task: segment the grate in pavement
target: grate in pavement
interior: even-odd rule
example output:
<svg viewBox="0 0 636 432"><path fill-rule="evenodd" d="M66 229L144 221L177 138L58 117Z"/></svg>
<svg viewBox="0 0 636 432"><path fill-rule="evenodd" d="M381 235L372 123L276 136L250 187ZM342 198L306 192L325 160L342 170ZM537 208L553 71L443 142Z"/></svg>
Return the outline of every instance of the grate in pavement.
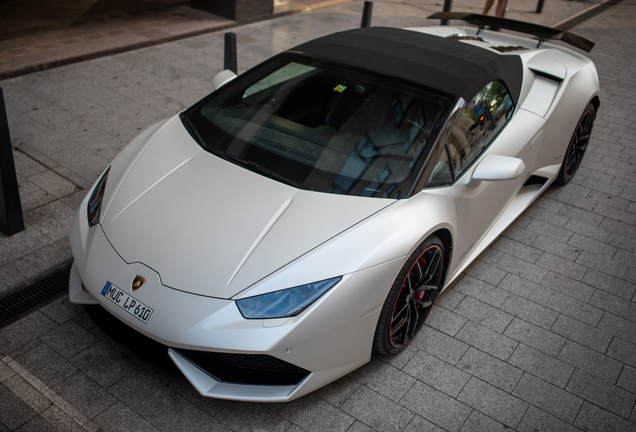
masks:
<svg viewBox="0 0 636 432"><path fill-rule="evenodd" d="M72 260L28 284L15 289L4 295L0 296L0 328L1 328L13 322L39 307L44 303L68 290L68 283Z"/></svg>

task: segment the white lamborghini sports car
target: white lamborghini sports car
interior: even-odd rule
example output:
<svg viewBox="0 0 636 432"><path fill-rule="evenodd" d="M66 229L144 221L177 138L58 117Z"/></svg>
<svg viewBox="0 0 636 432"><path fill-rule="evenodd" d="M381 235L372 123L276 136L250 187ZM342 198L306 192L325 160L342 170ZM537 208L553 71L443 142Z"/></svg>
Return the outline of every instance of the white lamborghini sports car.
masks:
<svg viewBox="0 0 636 432"><path fill-rule="evenodd" d="M288 401L312 391L369 362L372 351L395 354L406 347L421 328L437 296L553 182L566 183L573 177L584 155L599 102L599 85L594 63L576 51L545 42L544 38L559 38L589 52L593 43L566 32L482 15L438 14L436 18L464 19L481 27L364 28L336 33L303 44L270 59L239 76L225 70L214 78L218 88L192 107L144 131L119 154L89 192L71 223L70 239L75 260L69 284L72 303L97 304L128 327L161 344L182 373L203 396L250 401ZM537 39L484 30L483 24L532 33Z"/></svg>

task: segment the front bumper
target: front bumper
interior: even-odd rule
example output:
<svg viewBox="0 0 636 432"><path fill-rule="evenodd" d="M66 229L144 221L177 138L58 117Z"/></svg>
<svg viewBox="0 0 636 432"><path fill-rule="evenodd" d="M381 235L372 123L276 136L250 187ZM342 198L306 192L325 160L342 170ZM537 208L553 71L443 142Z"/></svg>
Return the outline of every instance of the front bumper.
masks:
<svg viewBox="0 0 636 432"><path fill-rule="evenodd" d="M308 393L342 376L369 361L375 328L387 292L401 266L401 259L343 276L341 282L300 315L292 318L265 320L248 320L243 318L234 301L191 294L162 284L159 273L141 263L127 263L115 252L99 225L89 229L81 218L83 205L72 223L70 231L71 245L75 259L69 283L69 293L72 303L99 304L111 314L140 333L166 346L170 357L184 375L203 396L249 401L288 401ZM222 376L204 364L197 352L227 354L225 358L239 359L239 366L261 356L271 357L285 369L307 372L295 385L284 380L279 384L251 384L235 379L228 381L227 374ZM153 310L152 315L145 323L109 300L101 293L108 281ZM146 281L142 288L133 292L130 285L136 276L142 276ZM267 369L257 369L254 374L268 374Z"/></svg>

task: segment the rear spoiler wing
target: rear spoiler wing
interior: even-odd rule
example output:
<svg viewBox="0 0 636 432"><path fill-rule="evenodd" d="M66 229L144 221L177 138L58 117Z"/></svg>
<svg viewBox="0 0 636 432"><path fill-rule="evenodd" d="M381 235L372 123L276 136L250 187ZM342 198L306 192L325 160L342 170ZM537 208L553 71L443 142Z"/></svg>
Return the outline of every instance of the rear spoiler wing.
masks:
<svg viewBox="0 0 636 432"><path fill-rule="evenodd" d="M570 32L546 26L515 20L478 14L463 12L438 12L428 17L430 19L449 19L462 20L475 25L479 26L479 32L486 26L500 28L533 35L539 37L539 44L546 39L551 39L560 40L589 53L596 43Z"/></svg>

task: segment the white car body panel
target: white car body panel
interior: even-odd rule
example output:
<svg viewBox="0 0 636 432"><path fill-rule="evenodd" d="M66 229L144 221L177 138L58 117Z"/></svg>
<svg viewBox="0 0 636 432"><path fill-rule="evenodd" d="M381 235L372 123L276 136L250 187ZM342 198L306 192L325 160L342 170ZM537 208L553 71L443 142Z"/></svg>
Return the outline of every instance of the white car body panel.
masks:
<svg viewBox="0 0 636 432"><path fill-rule="evenodd" d="M201 395L245 401L286 401L302 396L342 376L369 361L378 317L393 282L411 254L432 233L445 233L452 242L446 257L446 287L557 178L566 148L584 107L600 95L597 73L591 61L569 49L524 38L497 32L483 31L478 35L485 40L465 42L491 51L491 45L522 46L528 49L503 54L520 56L523 66L523 80L518 103L508 122L501 122L498 136L483 154L450 186L426 188L403 200L348 196L300 190L242 168L203 150L186 130L178 116L152 126L137 137L113 160L105 190L100 224L89 228L86 219L90 190L72 221L69 236L75 260L68 285L71 302L82 304L99 304L133 329L169 347L169 356ZM266 354L311 372L298 385L264 386L226 383L213 378L179 353L178 349L244 354ZM342 276L342 280L298 316L275 319L245 319L236 305L237 300ZM154 310L145 324L100 294L108 281ZM441 36L461 35L476 36L477 29L464 27L423 27L410 30ZM133 293L131 283L137 275L146 278L144 287ZM504 162L507 157L512 174L499 170ZM526 183L533 176L543 179L541 184ZM472 178L477 169L482 171L481 180ZM231 85L228 73L220 83Z"/></svg>

